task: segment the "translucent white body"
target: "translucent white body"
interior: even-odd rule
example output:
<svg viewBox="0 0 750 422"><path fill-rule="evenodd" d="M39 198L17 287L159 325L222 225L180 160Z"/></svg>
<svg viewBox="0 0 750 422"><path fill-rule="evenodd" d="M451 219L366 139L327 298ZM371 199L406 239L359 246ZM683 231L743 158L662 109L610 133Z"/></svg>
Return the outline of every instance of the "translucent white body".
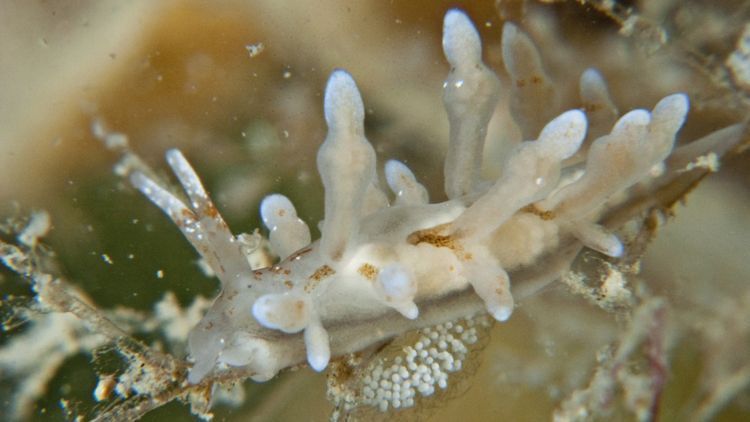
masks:
<svg viewBox="0 0 750 422"><path fill-rule="evenodd" d="M189 335L189 352L195 363L188 380L198 382L217 367L245 367L255 380L268 380L283 368L298 363L302 341L308 363L314 370L324 370L332 356L354 351L388 335L372 321L395 316L407 322L423 318L421 306L457 292L474 291L495 320L506 321L514 308L509 271L532 265L565 238L576 238L583 244L615 258L624 251L618 238L595 223L600 209L608 198L647 177L651 168L667 158L689 107L686 95L678 94L666 97L652 111L634 110L618 120L611 132L592 142L582 177L561 184L562 163L576 154L587 135L588 118L582 110L570 110L536 128L539 122L526 109L529 103L513 106L524 132L534 131L534 140L523 142L508 155L501 177L492 182L481 181L478 173L488 124L500 95L500 80L481 61L481 39L465 13L453 9L445 16L443 48L452 68L444 86L444 100L451 128L445 168L446 202L429 204L426 190L404 163L389 160L384 169L393 198L392 202L378 184L375 153L364 133L364 105L354 79L344 70L334 70L326 86L324 105L329 132L316 157L325 192L325 215L319 240L311 242L309 228L298 218L291 202L281 195L270 195L261 206L261 216L270 233L271 248L281 258L278 264L258 270L249 266L240 239L231 233L207 195L194 171L179 151L168 151L167 158L190 200L186 203L140 172L132 173L131 182L172 218L221 280L223 290L200 324ZM504 32L503 51L514 79L529 71L539 84L529 95L534 103L542 100L547 82L532 41L511 23ZM611 104L602 78L593 70L580 79L585 99ZM598 116L598 125L607 118Z"/></svg>

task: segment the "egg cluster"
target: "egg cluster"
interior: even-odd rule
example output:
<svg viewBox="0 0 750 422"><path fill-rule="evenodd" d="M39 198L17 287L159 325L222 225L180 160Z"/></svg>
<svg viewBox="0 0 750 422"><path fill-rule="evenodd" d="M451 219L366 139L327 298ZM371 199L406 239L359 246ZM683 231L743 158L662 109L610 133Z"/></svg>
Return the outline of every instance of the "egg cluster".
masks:
<svg viewBox="0 0 750 422"><path fill-rule="evenodd" d="M394 358L388 360L382 359L371 365L369 373L363 379L362 397L363 404L375 407L384 412L391 408L396 409L413 407L418 394L423 397L430 396L439 389L443 390L447 388L450 374L462 369L465 360L469 352L469 346L476 344L478 340L478 328L489 325L489 320L486 316L441 324L419 331L418 338L412 345L404 347Z"/></svg>

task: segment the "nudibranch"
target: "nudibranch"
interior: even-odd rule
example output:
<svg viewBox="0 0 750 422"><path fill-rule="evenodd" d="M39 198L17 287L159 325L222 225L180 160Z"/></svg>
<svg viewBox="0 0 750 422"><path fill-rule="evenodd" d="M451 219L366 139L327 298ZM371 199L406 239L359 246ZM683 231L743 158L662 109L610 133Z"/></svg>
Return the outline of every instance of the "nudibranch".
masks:
<svg viewBox="0 0 750 422"><path fill-rule="evenodd" d="M167 151L166 159L185 191L186 201L141 171L131 173L132 184L162 209L174 222L221 281L221 292L208 312L189 335L189 354L194 364L187 378L195 384L217 368L244 367L253 380L269 380L282 369L307 361L314 370L323 371L334 357L357 351L409 329L444 322L459 315L469 317L476 309L447 301L455 295L478 297L494 320L506 321L515 309L509 274L531 268L566 240L616 258L624 252L621 240L598 222L611 197L652 176L672 150L676 135L688 112L688 96L679 93L665 97L650 111L637 109L618 117L599 72L588 69L580 79L583 100L604 103L598 114L574 108L540 125L535 122L550 109L535 112L523 109L543 96L545 79L530 39L510 22L503 30L503 55L511 78L518 79L523 75L535 91L529 91L527 104L511 104L511 111L529 140L519 144L503 159L501 176L495 181L482 180L479 172L488 125L500 98L501 81L483 62L479 34L465 13L451 9L444 18L443 49L451 68L444 85L443 99L451 128L444 170L445 202L430 203L427 190L403 162L386 161L384 171L390 194L379 185L375 152L364 133L365 107L354 78L344 70L334 70L325 87L324 112L328 133L316 157L325 192L321 238L312 242L310 231L286 196L274 193L263 200L259 210L269 233L270 250L281 259L267 268L251 268L244 238L232 234L189 163L178 149ZM592 138L591 130L600 131L603 121L608 128ZM601 109L613 115L609 124ZM378 324L387 320L389 329Z"/></svg>

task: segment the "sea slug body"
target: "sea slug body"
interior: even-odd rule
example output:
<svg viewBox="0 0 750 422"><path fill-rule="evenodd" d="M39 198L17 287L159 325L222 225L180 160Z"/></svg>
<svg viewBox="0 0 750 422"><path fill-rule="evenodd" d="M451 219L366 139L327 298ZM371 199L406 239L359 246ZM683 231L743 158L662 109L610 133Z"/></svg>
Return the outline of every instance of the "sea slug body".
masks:
<svg viewBox="0 0 750 422"><path fill-rule="evenodd" d="M538 114L527 107L543 96L548 83L531 40L510 22L503 31L503 56L516 90L522 90L529 102L511 104L511 111L528 139L509 152L499 179L491 182L481 180L479 172L488 125L500 98L501 81L482 61L482 47L478 32L465 13L451 9L444 19L443 49L451 68L444 85L443 98L451 129L444 170L446 202L430 203L425 187L404 163L391 160L383 166L390 195L379 186L375 151L364 134L364 103L353 77L344 70L334 70L325 89L324 108L328 134L318 152L317 163L325 191L325 215L319 240L312 241L308 225L299 218L291 201L278 193L264 199L259 210L269 232L270 247L280 262L266 268L251 268L241 238L232 234L185 157L177 149L167 152L167 161L184 188L186 202L142 172L132 172L130 181L173 220L221 281L222 291L204 318L190 333L188 346L193 365L188 380L196 384L218 367L245 367L252 378L261 382L299 361L298 350L303 341L307 362L316 372L325 369L333 357L368 346L379 338L362 331L356 339L350 326L358 321L370 321L363 331L374 329L373 322L388 314L409 322L424 318L421 304L471 289L483 301L486 311L497 321L506 321L515 309L509 272L532 265L565 238L573 238L588 247L615 258L623 254L623 243L596 221L609 198L650 177L650 171L668 157L689 108L686 94L665 96L652 110L632 110L618 119L613 107L603 107L613 115L603 136L587 137L591 117L582 110L570 110L540 124ZM581 78L582 98L611 105L601 74L590 68ZM567 165L577 155L585 154L585 164L577 163L574 173Z"/></svg>

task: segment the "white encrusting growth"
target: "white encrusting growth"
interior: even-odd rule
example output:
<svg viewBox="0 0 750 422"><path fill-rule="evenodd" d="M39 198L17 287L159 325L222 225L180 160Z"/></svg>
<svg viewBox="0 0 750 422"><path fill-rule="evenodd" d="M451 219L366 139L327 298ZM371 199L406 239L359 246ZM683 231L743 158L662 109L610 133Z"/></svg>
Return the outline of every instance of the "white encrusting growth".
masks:
<svg viewBox="0 0 750 422"><path fill-rule="evenodd" d="M17 237L18 241L22 244L30 248L35 248L39 239L47 234L51 227L51 222L49 214L45 211L35 211L31 214L29 223Z"/></svg>
<svg viewBox="0 0 750 422"><path fill-rule="evenodd" d="M616 235L597 223L610 198L637 183L649 183L652 169L668 157L688 109L687 97L680 93L663 98L652 111L634 110L616 120L617 112L600 73L589 68L580 78L580 94L585 110L571 109L550 120L555 109L551 84L532 40L509 22L503 30L503 59L513 81L511 111L525 138L505 159L501 175L495 182L479 180L487 126L500 96L500 81L482 61L480 36L465 13L451 9L444 19L443 49L451 68L442 94L451 127L445 169L446 202L429 205L427 192L407 166L393 159L385 164L385 179L395 199L389 202L378 182L375 151L364 135L364 104L354 79L344 70L334 70L325 88L324 109L328 133L318 152L317 163L325 191L325 213L319 241L311 241L310 232L287 197L274 193L263 200L260 213L270 233L270 247L281 261L264 269L252 269L246 257L246 237L232 235L194 171L179 151L169 151L166 158L187 194L189 204L142 172L132 172L131 182L174 221L222 282L222 292L201 322L190 333L189 348L194 364L188 380L196 384L215 368L245 365L254 380L272 378L279 370L301 362L297 347L304 342L308 364L317 371L325 369L332 357L353 352L389 337L372 322L382 318L399 318L405 329L445 321L421 307L473 289L493 319L506 322L515 308L510 279L516 269L534 266L561 242L580 243L614 258L623 255L624 247ZM388 382L381 380L365 392L366 400L382 408L408 406L417 391L424 396L445 385L445 373L457 368L448 350L452 338L443 332L435 349L407 357L405 369L396 364ZM576 158L587 162L577 175L561 181L562 169L579 150L594 119L598 136ZM352 328L359 322L370 325L353 341ZM403 386L405 394L395 396L395 385Z"/></svg>

